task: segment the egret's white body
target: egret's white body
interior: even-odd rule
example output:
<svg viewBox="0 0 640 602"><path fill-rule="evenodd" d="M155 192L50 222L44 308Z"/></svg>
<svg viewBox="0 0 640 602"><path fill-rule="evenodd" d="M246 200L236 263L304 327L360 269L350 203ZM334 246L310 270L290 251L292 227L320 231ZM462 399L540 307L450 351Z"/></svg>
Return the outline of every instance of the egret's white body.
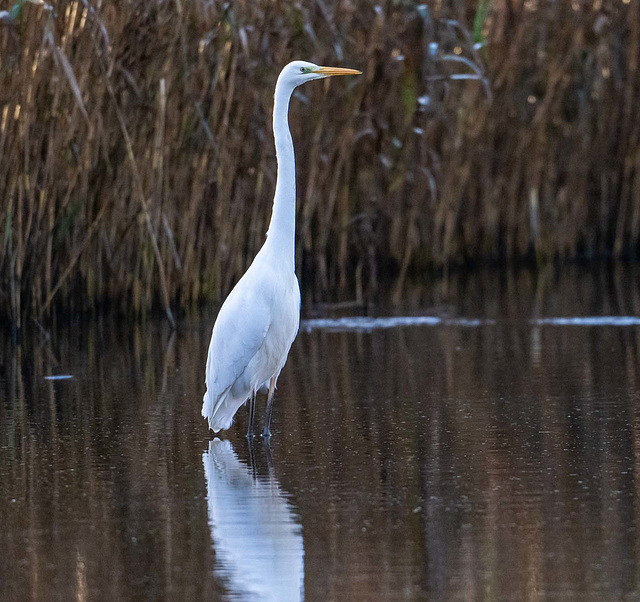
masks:
<svg viewBox="0 0 640 602"><path fill-rule="evenodd" d="M294 148L288 124L289 102L294 89L307 81L335 75L359 74L356 70L324 67L301 61L295 61L285 66L278 78L274 97L273 126L278 168L277 180L271 220L265 242L247 271L238 282L225 301L216 319L209 348L206 369L206 390L203 400L202 414L214 432L230 427L236 412L247 400L251 401L248 435L252 434L254 401L257 391L267 389L269 396L263 434L269 436L269 424L275 386L299 327L300 307L300 292L295 270L295 219L296 201Z"/></svg>
<svg viewBox="0 0 640 602"><path fill-rule="evenodd" d="M216 319L209 349L206 372L207 391L204 396L202 413L209 421L210 428L216 432L230 427L237 409L260 389L268 387L271 379L277 378L284 365L299 326L300 296L298 281L294 271L275 267L266 243L245 274L227 298Z"/></svg>

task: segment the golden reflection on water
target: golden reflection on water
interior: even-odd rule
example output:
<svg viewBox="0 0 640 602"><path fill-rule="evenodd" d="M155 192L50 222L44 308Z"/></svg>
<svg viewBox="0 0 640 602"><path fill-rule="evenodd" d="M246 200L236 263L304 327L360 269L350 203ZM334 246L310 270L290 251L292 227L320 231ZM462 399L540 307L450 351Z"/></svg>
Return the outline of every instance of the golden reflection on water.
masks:
<svg viewBox="0 0 640 602"><path fill-rule="evenodd" d="M212 489L213 474L223 499L245 505L236 534L255 533L247 525L261 525L259 510L251 501L270 498L289 556L291 583L300 583L306 600L481 599L633 599L639 596L639 327L531 326L524 318L557 315L640 315L637 280L589 274L560 282L484 281L450 284L463 290L462 316L498 318L497 324L472 328L441 326L345 333L301 332L279 383L269 464L259 444L253 458L244 436L244 412L223 444L229 472L214 471L210 437L200 416L204 365L212 318L186 322L172 336L163 324L121 326L107 319L60 328L50 343L28 336L16 350L3 341L0 371L0 594L1 600L50 599L52 591L61 599L245 599L257 579L227 554L234 530L220 531L222 505ZM250 539L245 540L249 555L264 560ZM54 374L71 374L70 380L44 380ZM437 306L439 298L420 299Z"/></svg>

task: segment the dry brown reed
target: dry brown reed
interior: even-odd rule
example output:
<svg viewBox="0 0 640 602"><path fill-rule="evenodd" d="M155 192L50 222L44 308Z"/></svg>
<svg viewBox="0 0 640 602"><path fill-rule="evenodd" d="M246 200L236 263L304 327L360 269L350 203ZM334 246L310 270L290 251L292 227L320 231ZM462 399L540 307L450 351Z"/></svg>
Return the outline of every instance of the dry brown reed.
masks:
<svg viewBox="0 0 640 602"><path fill-rule="evenodd" d="M292 58L362 68L363 78L307 86L296 95L291 123L298 157L299 207L298 266L306 298L317 300L340 293L361 298L374 294L379 280L390 272L397 276L396 301L411 270L486 260L548 259L636 252L640 227L640 73L640 18L637 1L560 2L496 0L456 0L426 4L320 0L293 4L281 1L191 2L56 0L47 5L21 2L12 14L0 12L0 311L18 325L25 316L40 318L56 307L72 312L109 305L137 314L162 305L172 322L171 307L185 309L200 300L220 300L241 274L262 243L269 218L276 170L270 122L273 86L280 67Z"/></svg>

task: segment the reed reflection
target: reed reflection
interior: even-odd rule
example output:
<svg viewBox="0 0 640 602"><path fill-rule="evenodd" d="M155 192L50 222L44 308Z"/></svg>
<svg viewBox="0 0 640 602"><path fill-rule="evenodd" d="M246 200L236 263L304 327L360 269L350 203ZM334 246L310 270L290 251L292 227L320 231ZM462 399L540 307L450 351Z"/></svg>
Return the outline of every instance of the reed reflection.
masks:
<svg viewBox="0 0 640 602"><path fill-rule="evenodd" d="M209 450L209 434L201 417L202 375L213 315L184 323L174 336L159 322L131 325L104 319L64 326L47 341L26 335L17 349L0 337L0 600L88 599L140 599L198 601L254 597L256 558L275 545L259 519L270 513L269 527L293 542L288 559L293 596L305 600L592 600L640 599L640 326L553 325L537 319L556 316L640 315L640 278L637 272L603 274L576 271L558 279L529 280L527 273L500 281L480 277L448 286L460 292L450 316L489 318L493 323L475 327L442 324L360 332L301 331L282 376L274 419L273 457L277 480L259 443L253 459L246 448L243 414L222 448ZM430 288L401 314L441 315L431 308L438 300ZM243 557L233 556L234 515L248 533ZM72 374L72 380L45 380L50 374ZM285 492L295 497L294 512Z"/></svg>
<svg viewBox="0 0 640 602"><path fill-rule="evenodd" d="M304 551L301 527L292 506L283 493L276 478L268 443L263 446L268 472L265 477L258 474L253 441L249 443L250 447L251 466L240 461L230 441L217 439L210 442L208 450L203 453L204 474L206 479L209 523L216 557L215 575L228 587L232 599L269 601L298 600L303 599L304 575Z"/></svg>

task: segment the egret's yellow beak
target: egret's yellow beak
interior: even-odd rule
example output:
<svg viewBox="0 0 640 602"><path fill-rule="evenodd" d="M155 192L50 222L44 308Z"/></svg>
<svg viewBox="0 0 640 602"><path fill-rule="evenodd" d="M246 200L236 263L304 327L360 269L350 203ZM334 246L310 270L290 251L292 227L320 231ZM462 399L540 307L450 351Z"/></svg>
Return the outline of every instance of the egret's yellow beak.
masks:
<svg viewBox="0 0 640 602"><path fill-rule="evenodd" d="M321 75L325 76L350 75L358 75L362 73L361 71L353 69L346 68L332 67L328 67L322 66L315 70L315 72Z"/></svg>

